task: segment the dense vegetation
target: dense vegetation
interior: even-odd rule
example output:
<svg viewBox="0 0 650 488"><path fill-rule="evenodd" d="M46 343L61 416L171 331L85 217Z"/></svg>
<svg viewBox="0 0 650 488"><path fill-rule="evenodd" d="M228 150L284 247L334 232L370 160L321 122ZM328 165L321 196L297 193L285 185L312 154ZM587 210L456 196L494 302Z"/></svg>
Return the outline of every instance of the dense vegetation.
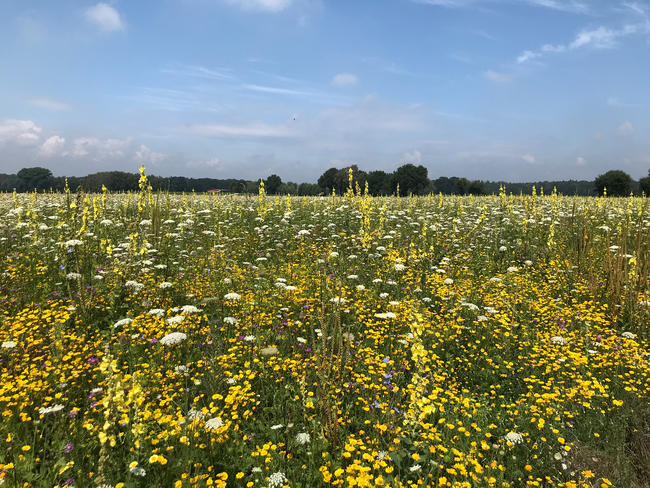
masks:
<svg viewBox="0 0 650 488"><path fill-rule="evenodd" d="M650 251L650 200L646 198L590 198L534 195L375 197L356 191L352 176L343 196L303 198L255 196L178 195L154 192L143 174L136 193L29 193L0 195L0 478L6 486L217 487L490 487L650 487Z"/></svg>
<svg viewBox="0 0 650 488"><path fill-rule="evenodd" d="M404 164L391 173L379 170L366 172L354 165L344 168L329 168L318 179L317 184L286 182L274 174L265 179L266 193L271 194L311 196L335 193L340 195L347 190L349 170L353 170L353 182L363 189L367 182L369 194L376 196L401 195L423 195L434 193L465 195L497 194L502 187L512 194L531 194L534 190L543 194L549 194L555 191L564 195L601 195L606 187L609 195L627 196L632 192L650 194L650 175L636 183L627 174L619 170L610 171L597 177L595 181L575 180L516 183L501 181L483 181L454 177L441 177L429 179L427 170L423 165ZM22 168L17 174L0 174L0 191L64 190L67 181L69 188L95 192L101 191L104 187L111 191L134 191L138 189L139 174L116 171L95 173L82 177L56 177L45 167ZM149 182L154 190L174 192L204 192L215 190L233 193L257 194L259 182L240 179L227 179L149 176Z"/></svg>

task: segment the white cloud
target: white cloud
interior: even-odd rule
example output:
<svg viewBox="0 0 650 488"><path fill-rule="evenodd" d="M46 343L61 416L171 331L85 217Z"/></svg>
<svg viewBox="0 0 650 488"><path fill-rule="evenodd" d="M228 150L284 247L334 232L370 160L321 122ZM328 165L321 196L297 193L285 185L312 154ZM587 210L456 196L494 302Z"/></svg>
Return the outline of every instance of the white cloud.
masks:
<svg viewBox="0 0 650 488"><path fill-rule="evenodd" d="M27 100L29 104L37 107L57 111L66 111L70 110L70 106L63 102L46 97L35 97Z"/></svg>
<svg viewBox="0 0 650 488"><path fill-rule="evenodd" d="M512 81L512 76L507 74L503 73L496 72L492 70L485 71L483 74L488 80L499 83L506 83Z"/></svg>
<svg viewBox="0 0 650 488"><path fill-rule="evenodd" d="M97 26L102 30L106 32L120 31L124 29L124 24L119 13L116 9L105 3L100 2L93 6L86 9L85 13L86 19Z"/></svg>
<svg viewBox="0 0 650 488"><path fill-rule="evenodd" d="M188 161L185 167L192 168L216 168L222 165L221 161L218 157L215 157L205 160Z"/></svg>
<svg viewBox="0 0 650 488"><path fill-rule="evenodd" d="M292 0L226 0L231 4L239 7L245 10L256 11L279 12L291 6Z"/></svg>
<svg viewBox="0 0 650 488"><path fill-rule="evenodd" d="M294 133L285 126L277 125L271 125L263 123L254 123L246 125L212 124L196 125L189 128L190 132L200 136L220 138L285 138L294 136Z"/></svg>
<svg viewBox="0 0 650 488"><path fill-rule="evenodd" d="M64 151L65 145L65 138L56 135L48 138L42 145L38 153L42 156L49 157L61 155Z"/></svg>
<svg viewBox="0 0 650 488"><path fill-rule="evenodd" d="M573 13L586 13L590 12L589 6L585 2L576 0L412 0L418 3L435 6L451 8L458 8L486 4L502 3L519 4L524 3L534 7L541 7L564 12Z"/></svg>
<svg viewBox="0 0 650 488"><path fill-rule="evenodd" d="M582 156L578 156L576 159L576 165L580 166L584 166L586 163L586 159Z"/></svg>
<svg viewBox="0 0 650 488"><path fill-rule="evenodd" d="M589 47L595 49L611 49L618 46L621 39L635 34L650 33L650 22L647 21L639 24L627 24L618 29L610 28L603 26L593 29L580 31L575 37L573 41L567 44L557 44L559 45L545 44L538 51L527 50L523 51L516 59L519 64L524 63L534 59L539 58L548 53L560 53Z"/></svg>
<svg viewBox="0 0 650 488"><path fill-rule="evenodd" d="M331 83L336 86L347 86L354 85L358 83L358 78L356 75L348 73L339 73L333 77Z"/></svg>
<svg viewBox="0 0 650 488"><path fill-rule="evenodd" d="M419 164L422 162L422 155L420 151L419 150L415 150L411 152L407 152L403 154L402 159L404 163Z"/></svg>
<svg viewBox="0 0 650 488"><path fill-rule="evenodd" d="M289 95L300 96L310 96L316 94L305 91L290 89L275 87L261 85L251 84L246 84L242 86L244 89L254 91L273 94Z"/></svg>
<svg viewBox="0 0 650 488"><path fill-rule="evenodd" d="M536 157L530 154L525 154L521 156L521 159L525 161L530 164L534 164L536 161Z"/></svg>
<svg viewBox="0 0 650 488"><path fill-rule="evenodd" d="M166 159L166 155L162 153L154 152L145 145L140 145L139 149L135 153L135 158L138 163L156 165L162 161Z"/></svg>
<svg viewBox="0 0 650 488"><path fill-rule="evenodd" d="M36 125L32 120L26 120L7 119L0 122L0 144L11 143L23 146L31 146L36 144L39 142L42 129Z"/></svg>
<svg viewBox="0 0 650 488"><path fill-rule="evenodd" d="M628 121L626 121L619 125L617 131L618 129L619 134L626 136L629 135L633 134L635 132L635 128L633 124Z"/></svg>
<svg viewBox="0 0 650 488"><path fill-rule="evenodd" d="M124 157L131 142L131 138L123 139L110 139L101 140L95 137L82 137L74 139L71 155L79 158L89 156L94 160L114 158L120 158Z"/></svg>

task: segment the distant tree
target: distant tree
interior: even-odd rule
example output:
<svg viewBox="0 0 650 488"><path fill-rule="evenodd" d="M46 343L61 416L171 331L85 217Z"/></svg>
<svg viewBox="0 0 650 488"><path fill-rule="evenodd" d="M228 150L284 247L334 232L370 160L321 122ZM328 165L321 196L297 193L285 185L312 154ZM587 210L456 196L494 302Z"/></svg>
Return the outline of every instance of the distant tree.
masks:
<svg viewBox="0 0 650 488"><path fill-rule="evenodd" d="M377 171L372 171L367 174L367 180L370 194L374 196L385 195L391 195L391 187L392 175L385 172L381 170L375 170Z"/></svg>
<svg viewBox="0 0 650 488"><path fill-rule="evenodd" d="M399 184L400 194L404 196L410 194L419 195L424 194L429 185L428 170L422 165L416 166L410 163L401 166L393 173L393 188L396 189Z"/></svg>
<svg viewBox="0 0 650 488"><path fill-rule="evenodd" d="M28 168L23 168L17 173L18 183L18 190L23 191L30 191L35 189L40 190L51 187L53 180L52 172L48 169L41 167L32 167Z"/></svg>
<svg viewBox="0 0 650 488"><path fill-rule="evenodd" d="M456 181L456 189L455 193L462 195L468 194L468 190L470 185L469 179L463 177L462 178L458 178Z"/></svg>
<svg viewBox="0 0 650 488"><path fill-rule="evenodd" d="M13 191L13 189L19 190L20 182L16 174L0 174L0 191Z"/></svg>
<svg viewBox="0 0 650 488"><path fill-rule="evenodd" d="M306 183L301 183L298 187L298 195L305 196L313 196L318 195L322 192L321 188L318 184Z"/></svg>
<svg viewBox="0 0 650 488"><path fill-rule="evenodd" d="M292 182L288 182L286 183L282 183L278 189L277 192L278 194L287 195L294 195L298 194L298 186L296 183Z"/></svg>
<svg viewBox="0 0 650 488"><path fill-rule="evenodd" d="M595 179L594 184L597 193L602 196L605 188L607 192L607 195L614 196L626 196L630 194L632 187L632 178L628 174L621 170L612 170L600 175Z"/></svg>
<svg viewBox="0 0 650 488"><path fill-rule="evenodd" d="M326 194L330 194L335 185L335 180L336 176L339 171L338 168L332 167L325 171L318 179L317 183L324 193Z"/></svg>
<svg viewBox="0 0 650 488"><path fill-rule="evenodd" d="M334 178L334 187L338 195L344 194L347 190L349 186L349 174L351 168L352 170L353 181L352 183L355 189L357 182L361 191L365 187L366 173L358 168L356 164L338 170Z"/></svg>
<svg viewBox="0 0 650 488"><path fill-rule="evenodd" d="M270 175L265 181L265 189L266 193L272 195L277 193L279 189L282 184L281 178L275 174Z"/></svg>
<svg viewBox="0 0 650 488"><path fill-rule="evenodd" d="M485 193L484 185L482 181L476 180L474 180L470 182L470 183L467 190L467 193L473 195L481 195Z"/></svg>
<svg viewBox="0 0 650 488"><path fill-rule="evenodd" d="M650 169L648 172L648 176L645 177L640 179L639 182L640 191L644 192L646 196L650 196Z"/></svg>

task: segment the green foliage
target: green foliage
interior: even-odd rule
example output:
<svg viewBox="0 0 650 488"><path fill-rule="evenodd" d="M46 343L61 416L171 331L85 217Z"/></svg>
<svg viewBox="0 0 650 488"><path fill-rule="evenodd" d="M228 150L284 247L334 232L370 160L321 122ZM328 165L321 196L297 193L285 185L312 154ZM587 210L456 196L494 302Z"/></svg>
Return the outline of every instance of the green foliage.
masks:
<svg viewBox="0 0 650 488"><path fill-rule="evenodd" d="M607 195L614 196L628 196L632 190L632 179L628 174L621 170L611 170L598 176L594 181L594 186L598 195L603 195L606 188Z"/></svg>

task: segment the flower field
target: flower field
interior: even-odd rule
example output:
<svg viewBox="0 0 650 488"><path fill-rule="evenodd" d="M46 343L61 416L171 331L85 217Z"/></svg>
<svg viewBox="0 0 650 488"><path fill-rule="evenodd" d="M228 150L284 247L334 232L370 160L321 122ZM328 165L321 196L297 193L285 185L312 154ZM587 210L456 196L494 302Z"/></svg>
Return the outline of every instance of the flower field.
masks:
<svg viewBox="0 0 650 488"><path fill-rule="evenodd" d="M421 486L444 487L650 487L650 200L504 194L487 197L372 198L352 189L338 197L254 197L151 193L143 174L140 193L0 194L0 484L7 486L215 487Z"/></svg>

